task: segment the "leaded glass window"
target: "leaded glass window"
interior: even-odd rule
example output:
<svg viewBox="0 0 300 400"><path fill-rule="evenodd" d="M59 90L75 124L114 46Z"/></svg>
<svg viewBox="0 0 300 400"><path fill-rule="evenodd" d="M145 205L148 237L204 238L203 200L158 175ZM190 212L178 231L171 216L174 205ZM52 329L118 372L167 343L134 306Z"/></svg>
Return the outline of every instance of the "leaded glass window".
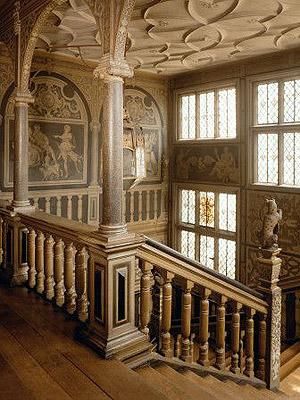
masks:
<svg viewBox="0 0 300 400"><path fill-rule="evenodd" d="M221 88L205 91L200 91L196 93L179 96L179 126L178 139L214 139L218 138L222 139L235 138L237 129L237 118L236 111L237 107L236 94L236 87L229 87L225 88Z"/></svg>
<svg viewBox="0 0 300 400"><path fill-rule="evenodd" d="M300 186L300 79L280 79L256 84L256 105L254 123L252 127L255 147L254 159L255 163L255 170L254 179L255 183L274 185Z"/></svg>
<svg viewBox="0 0 300 400"><path fill-rule="evenodd" d="M178 229L178 249L186 256L199 261L207 267L223 273L228 276L235 278L236 264L237 217L237 194L212 191L204 187L200 189L188 189L184 188L179 190L179 210L177 227Z"/></svg>

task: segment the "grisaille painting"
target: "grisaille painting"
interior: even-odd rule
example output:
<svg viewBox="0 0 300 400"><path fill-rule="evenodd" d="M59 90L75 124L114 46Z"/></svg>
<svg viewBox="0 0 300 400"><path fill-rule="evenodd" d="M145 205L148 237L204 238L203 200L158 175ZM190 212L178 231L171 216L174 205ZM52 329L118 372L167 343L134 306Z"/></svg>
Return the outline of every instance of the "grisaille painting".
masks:
<svg viewBox="0 0 300 400"><path fill-rule="evenodd" d="M125 91L124 112L124 142L123 147L124 151L124 175L125 179L135 176L147 180L155 180L160 178L161 174L161 155L162 123L159 110L152 96L138 89L127 88Z"/></svg>
<svg viewBox="0 0 300 400"><path fill-rule="evenodd" d="M54 77L37 77L34 81L34 88L32 92L35 100L34 104L29 107L29 154L28 158L29 170L29 185L44 186L42 185L86 183L87 177L87 118L85 108L77 92L68 84ZM9 148L8 172L8 184L13 183L13 152L14 121L11 114L6 122L6 137Z"/></svg>

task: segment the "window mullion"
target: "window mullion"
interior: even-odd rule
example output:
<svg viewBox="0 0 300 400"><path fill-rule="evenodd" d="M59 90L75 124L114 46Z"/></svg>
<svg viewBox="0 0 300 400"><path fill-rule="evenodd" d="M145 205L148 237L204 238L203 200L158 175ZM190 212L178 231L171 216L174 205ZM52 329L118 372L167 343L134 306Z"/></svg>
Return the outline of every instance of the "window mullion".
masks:
<svg viewBox="0 0 300 400"><path fill-rule="evenodd" d="M278 135L278 183L279 185L283 185L284 183L284 132L279 132Z"/></svg>
<svg viewBox="0 0 300 400"><path fill-rule="evenodd" d="M217 138L219 137L219 127L218 108L218 90L214 90L214 137Z"/></svg>
<svg viewBox="0 0 300 400"><path fill-rule="evenodd" d="M279 125L283 123L284 123L284 83L283 81L279 81L278 89L279 91L279 95L278 108L278 113Z"/></svg>
<svg viewBox="0 0 300 400"><path fill-rule="evenodd" d="M199 139L200 137L200 117L199 113L200 107L200 98L199 93L195 93L195 108L196 106L195 115L195 120L196 128L195 126L196 139Z"/></svg>

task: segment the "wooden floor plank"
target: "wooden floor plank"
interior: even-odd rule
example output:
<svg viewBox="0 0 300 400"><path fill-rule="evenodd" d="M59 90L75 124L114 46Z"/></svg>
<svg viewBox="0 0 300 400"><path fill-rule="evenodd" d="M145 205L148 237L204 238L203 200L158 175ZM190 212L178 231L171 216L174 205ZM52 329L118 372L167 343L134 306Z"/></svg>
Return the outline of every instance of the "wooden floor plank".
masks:
<svg viewBox="0 0 300 400"><path fill-rule="evenodd" d="M22 346L51 377L73 399L80 400L109 400L110 398L103 393L100 388L96 386L93 382L71 363L59 352L51 346L41 334L35 330L22 318L10 309L0 305L0 322Z"/></svg>
<svg viewBox="0 0 300 400"><path fill-rule="evenodd" d="M61 387L54 382L50 377L22 347L8 331L0 324L0 352L15 374L15 379L11 378L10 382L6 385L15 388L15 395L14 400L18 399L23 400L23 393L24 395L24 399L33 400L71 400L71 398L63 391ZM24 387L31 391L32 395L25 395L23 388ZM2 378L2 370L0 381L4 382L4 378ZM6 400L5 396L2 400Z"/></svg>

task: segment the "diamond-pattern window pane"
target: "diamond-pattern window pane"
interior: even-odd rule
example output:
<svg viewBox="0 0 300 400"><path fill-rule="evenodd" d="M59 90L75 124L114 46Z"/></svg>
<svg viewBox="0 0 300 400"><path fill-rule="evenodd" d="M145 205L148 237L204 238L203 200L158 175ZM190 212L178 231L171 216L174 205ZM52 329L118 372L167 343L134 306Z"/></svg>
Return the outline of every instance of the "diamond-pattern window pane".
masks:
<svg viewBox="0 0 300 400"><path fill-rule="evenodd" d="M200 235L200 263L209 268L214 269L214 262L215 248L214 250L215 245L215 241L213 237Z"/></svg>
<svg viewBox="0 0 300 400"><path fill-rule="evenodd" d="M196 138L195 114L196 110L196 96L194 95L187 95L181 97L181 138L184 139L191 139Z"/></svg>
<svg viewBox="0 0 300 400"><path fill-rule="evenodd" d="M269 183L278 184L278 135L271 133L269 134L259 134L257 144L258 144L257 159L257 178L259 183Z"/></svg>
<svg viewBox="0 0 300 400"><path fill-rule="evenodd" d="M284 122L290 123L293 122L300 122L300 80L292 80L284 82Z"/></svg>
<svg viewBox="0 0 300 400"><path fill-rule="evenodd" d="M219 272L222 273L230 278L235 279L236 267L236 242L231 240L220 238L219 241Z"/></svg>
<svg viewBox="0 0 300 400"><path fill-rule="evenodd" d="M215 194L211 192L200 192L200 210L199 214L200 222L199 222L201 226L214 227L215 223Z"/></svg>
<svg viewBox="0 0 300 400"><path fill-rule="evenodd" d="M236 137L236 88L230 88L228 89L223 89L218 91L218 136L221 138L232 138Z"/></svg>
<svg viewBox="0 0 300 400"><path fill-rule="evenodd" d="M201 93L199 97L199 107L200 117L199 115L200 123L200 138L214 138L215 126L214 122L215 120L215 109L214 102L215 96L213 91L211 92Z"/></svg>
<svg viewBox="0 0 300 400"><path fill-rule="evenodd" d="M181 253L187 257L194 259L195 259L195 233L193 232L185 231L181 231Z"/></svg>
<svg viewBox="0 0 300 400"><path fill-rule="evenodd" d="M181 221L185 223L195 224L195 201L196 195L195 191L191 190L182 190L181 193Z"/></svg>
<svg viewBox="0 0 300 400"><path fill-rule="evenodd" d="M284 181L283 183L287 185L295 185L300 186L300 132L295 133L284 133Z"/></svg>
<svg viewBox="0 0 300 400"><path fill-rule="evenodd" d="M221 193L219 196L219 228L226 231L236 232L236 196L235 194L231 194Z"/></svg>
<svg viewBox="0 0 300 400"><path fill-rule="evenodd" d="M271 83L259 84L257 88L257 124L263 124L278 123L278 117L279 113L278 108L278 82L273 82Z"/></svg>

